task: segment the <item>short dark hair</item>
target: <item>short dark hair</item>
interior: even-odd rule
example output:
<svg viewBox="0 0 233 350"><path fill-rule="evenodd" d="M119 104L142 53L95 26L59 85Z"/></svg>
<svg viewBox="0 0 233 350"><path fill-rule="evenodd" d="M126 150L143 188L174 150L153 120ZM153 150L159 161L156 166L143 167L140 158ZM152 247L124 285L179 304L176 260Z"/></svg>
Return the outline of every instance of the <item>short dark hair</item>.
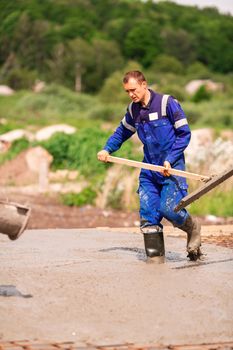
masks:
<svg viewBox="0 0 233 350"><path fill-rule="evenodd" d="M145 77L142 72L136 70L134 71L130 71L126 73L125 74L123 78L123 82L124 84L128 83L128 82L130 78L134 78L136 80L141 83L144 81L146 81Z"/></svg>

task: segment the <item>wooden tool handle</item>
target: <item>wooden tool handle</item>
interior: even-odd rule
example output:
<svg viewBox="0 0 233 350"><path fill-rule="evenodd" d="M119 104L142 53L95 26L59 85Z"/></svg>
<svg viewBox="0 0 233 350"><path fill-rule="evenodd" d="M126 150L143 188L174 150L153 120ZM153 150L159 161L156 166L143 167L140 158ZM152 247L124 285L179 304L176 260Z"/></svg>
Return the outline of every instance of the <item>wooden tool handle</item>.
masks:
<svg viewBox="0 0 233 350"><path fill-rule="evenodd" d="M108 162L109 162L126 165L138 168L141 168L150 170L162 173L165 168L164 166L155 165L153 164L136 161L126 159L112 156L108 156L107 158ZM171 168L169 171L170 174L187 178L201 181L205 182L211 179L210 178L210 177L193 173L188 172Z"/></svg>

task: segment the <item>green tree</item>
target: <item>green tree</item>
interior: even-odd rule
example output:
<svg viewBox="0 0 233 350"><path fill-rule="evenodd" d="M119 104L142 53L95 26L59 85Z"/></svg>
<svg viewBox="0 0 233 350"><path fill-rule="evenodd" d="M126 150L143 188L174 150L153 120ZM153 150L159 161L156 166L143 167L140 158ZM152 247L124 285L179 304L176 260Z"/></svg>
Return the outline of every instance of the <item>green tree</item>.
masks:
<svg viewBox="0 0 233 350"><path fill-rule="evenodd" d="M127 34L131 28L132 24L125 18L121 17L119 18L115 18L108 21L105 26L105 30L110 38L111 38L120 44L122 44L124 41Z"/></svg>
<svg viewBox="0 0 233 350"><path fill-rule="evenodd" d="M93 56L94 58L93 50L90 44L81 38L77 38L68 42L65 46L63 43L56 45L53 51L51 60L48 60L47 64L49 69L48 73L51 81L66 85L71 88L79 92L81 91L85 91L86 87L85 84L86 82L84 76L86 72L91 66L93 63Z"/></svg>
<svg viewBox="0 0 233 350"><path fill-rule="evenodd" d="M124 52L127 57L131 59L136 60L140 63L145 67L149 66L153 61L156 56L161 52L161 44L159 28L157 24L150 21L146 19L139 19L134 22L134 25L127 35L124 42Z"/></svg>
<svg viewBox="0 0 233 350"><path fill-rule="evenodd" d="M197 48L197 56L200 61L210 67L210 69L224 73L228 72L233 71L233 53L232 34L230 37L229 31L230 27L233 33L233 25L232 21L227 25L224 26L223 22L218 20L206 21L203 18L198 24L198 28L196 29L196 33L197 39L200 44Z"/></svg>
<svg viewBox="0 0 233 350"><path fill-rule="evenodd" d="M128 59L137 61L144 69L150 67L158 56L163 54L174 57L187 67L197 61L205 65L209 70L222 73L229 73L233 71L233 50L232 39L233 25L232 16L218 14L218 10L211 8L202 11L196 7L183 6L167 1L155 2L151 0L146 1L136 0L105 0L101 1L93 0L18 0L12 1L0 0L0 77L6 81L10 75L16 75L15 72L22 69L29 74L35 71L39 78L47 80L54 79L65 85L82 91L97 92L105 79L115 71L120 69ZM82 41L75 43L78 39Z"/></svg>
<svg viewBox="0 0 233 350"><path fill-rule="evenodd" d="M94 39L92 42L92 47L93 51L92 62L91 66L88 70L84 75L86 90L94 92L99 90L102 86L106 78L115 71L121 69L124 64L124 60L122 56L119 48L116 42L112 41L108 41L101 39Z"/></svg>
<svg viewBox="0 0 233 350"><path fill-rule="evenodd" d="M195 61L196 59L196 44L195 37L186 31L182 29L175 30L172 28L167 28L162 31L163 45L164 51L167 55L171 55L178 59L179 61L184 63L184 64L188 65Z"/></svg>
<svg viewBox="0 0 233 350"><path fill-rule="evenodd" d="M4 17L0 23L0 43L1 41L0 50L0 64L4 64L10 55L11 56L15 48L14 45L15 40L14 39L15 31L18 21L20 17L20 12L18 11L14 11L10 13Z"/></svg>

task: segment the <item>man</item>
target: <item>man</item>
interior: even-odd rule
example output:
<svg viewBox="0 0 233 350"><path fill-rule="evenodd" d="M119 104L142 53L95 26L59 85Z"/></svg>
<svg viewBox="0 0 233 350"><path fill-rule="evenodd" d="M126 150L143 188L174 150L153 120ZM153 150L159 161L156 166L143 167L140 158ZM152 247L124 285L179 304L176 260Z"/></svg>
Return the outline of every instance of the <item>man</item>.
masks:
<svg viewBox="0 0 233 350"><path fill-rule="evenodd" d="M140 200L140 229L144 236L144 240L146 253L148 257L164 256L165 252L164 245L162 219L164 217L174 225L187 233L187 248L188 256L191 260L195 260L199 257L200 253L201 240L200 235L200 226L197 221L193 219L185 209L180 210L177 214L173 210L177 204L183 197L187 195L187 187L186 179L176 176L169 176L169 170L171 167L176 169L185 170L185 166L184 151L190 140L191 134L186 117L179 103L172 97L168 95L161 95L148 88L147 82L143 74L139 71L131 71L126 73L123 79L123 86L132 101L129 105L126 113L119 126L113 134L108 140L103 150L96 155L100 161L106 162L109 154L116 151L121 147L122 143L128 139L137 131L138 136L144 146L144 157L143 162L165 166L163 174L144 169L141 170L139 181L139 187L138 191Z"/></svg>

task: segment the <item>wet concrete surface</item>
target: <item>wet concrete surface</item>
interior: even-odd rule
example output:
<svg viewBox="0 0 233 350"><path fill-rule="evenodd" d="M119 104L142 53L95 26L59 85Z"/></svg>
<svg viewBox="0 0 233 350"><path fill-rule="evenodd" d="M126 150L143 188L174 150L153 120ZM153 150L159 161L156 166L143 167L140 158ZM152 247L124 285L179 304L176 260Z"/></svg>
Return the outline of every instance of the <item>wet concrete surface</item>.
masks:
<svg viewBox="0 0 233 350"><path fill-rule="evenodd" d="M203 259L196 262L187 261L185 249L186 239L165 230L166 259L164 264L156 264L153 259L148 259L145 255L142 236L134 230L130 232L119 229L113 230L101 229L75 229L27 230L18 241L11 242L4 234L0 238L0 340L27 339L40 339L54 341L71 341L77 344L123 344L127 343L162 344L196 344L233 341L233 249L203 242ZM228 228L228 232L233 232L233 227Z"/></svg>

